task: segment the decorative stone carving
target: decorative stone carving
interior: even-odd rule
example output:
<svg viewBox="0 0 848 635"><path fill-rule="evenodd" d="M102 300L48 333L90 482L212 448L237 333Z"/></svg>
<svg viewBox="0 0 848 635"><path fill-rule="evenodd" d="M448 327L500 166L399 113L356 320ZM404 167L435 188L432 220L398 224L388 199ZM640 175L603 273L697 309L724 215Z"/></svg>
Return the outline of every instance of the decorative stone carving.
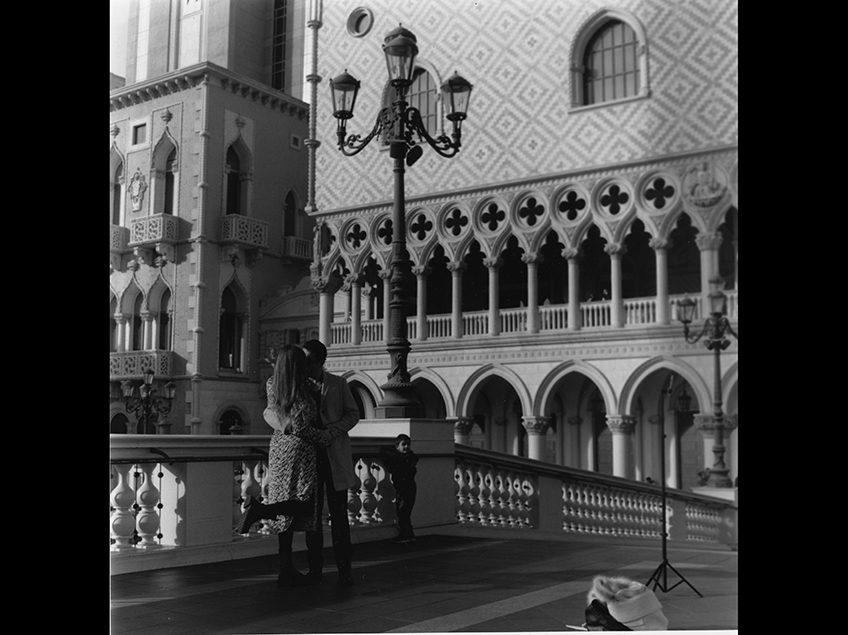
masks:
<svg viewBox="0 0 848 635"><path fill-rule="evenodd" d="M165 122L166 126L172 119L173 115L169 109L166 109L164 113L161 114L161 119Z"/></svg>
<svg viewBox="0 0 848 635"><path fill-rule="evenodd" d="M502 263L502 259L499 257L485 257L483 260L483 264L488 268L499 268Z"/></svg>
<svg viewBox="0 0 848 635"><path fill-rule="evenodd" d="M117 125L113 124L110 128L110 134L113 138L114 141L120 132L120 128Z"/></svg>
<svg viewBox="0 0 848 635"><path fill-rule="evenodd" d="M145 178L138 167L130 180L127 190L130 196L133 211L140 211L143 200L144 194L148 186Z"/></svg>
<svg viewBox="0 0 848 635"><path fill-rule="evenodd" d="M412 273L417 276L427 276L430 272L430 268L426 266L416 265L411 268Z"/></svg>
<svg viewBox="0 0 848 635"><path fill-rule="evenodd" d="M671 246L671 242L669 238L664 238L654 237L649 240L649 245L652 249L657 250L667 249Z"/></svg>
<svg viewBox="0 0 848 635"><path fill-rule="evenodd" d="M521 260L526 264L536 264L537 262L541 262L543 258L542 258L541 254L530 252L528 252L521 255Z"/></svg>
<svg viewBox="0 0 848 635"><path fill-rule="evenodd" d="M606 424L609 429L614 432L630 434L634 430L636 421L635 417L631 415L606 414Z"/></svg>
<svg viewBox="0 0 848 635"><path fill-rule="evenodd" d="M724 177L716 171L709 161L703 161L691 167L686 173L683 180L683 195L686 200L693 205L702 208L711 207L720 201L727 189Z"/></svg>
<svg viewBox="0 0 848 635"><path fill-rule="evenodd" d="M446 268L452 273L457 271L461 272L465 270L466 266L464 262L451 261L446 264Z"/></svg>
<svg viewBox="0 0 848 635"><path fill-rule="evenodd" d="M563 257L569 260L573 260L578 258L580 251L578 248L572 247L565 247L562 252Z"/></svg>
<svg viewBox="0 0 848 635"><path fill-rule="evenodd" d="M610 255L623 255L626 250L624 243L606 243L604 246L604 252Z"/></svg>
<svg viewBox="0 0 848 635"><path fill-rule="evenodd" d="M522 424L528 433L529 434L534 434L541 435L545 434L550 425L551 420L550 417L522 417Z"/></svg>
<svg viewBox="0 0 848 635"><path fill-rule="evenodd" d="M696 244L701 251L708 250L716 250L720 247L722 240L722 235L717 232L715 233L705 233L703 234L699 233L695 238Z"/></svg>

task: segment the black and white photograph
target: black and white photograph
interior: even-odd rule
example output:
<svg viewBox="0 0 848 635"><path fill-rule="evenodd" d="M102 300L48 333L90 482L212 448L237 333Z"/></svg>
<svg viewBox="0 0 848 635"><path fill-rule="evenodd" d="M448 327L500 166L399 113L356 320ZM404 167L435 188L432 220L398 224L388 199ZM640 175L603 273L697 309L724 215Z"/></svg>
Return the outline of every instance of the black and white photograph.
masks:
<svg viewBox="0 0 848 635"><path fill-rule="evenodd" d="M574 631L739 632L739 609L739 323L739 8L737 0L109 0L108 149L101 147L109 169L108 545L109 633L558 633Z"/></svg>

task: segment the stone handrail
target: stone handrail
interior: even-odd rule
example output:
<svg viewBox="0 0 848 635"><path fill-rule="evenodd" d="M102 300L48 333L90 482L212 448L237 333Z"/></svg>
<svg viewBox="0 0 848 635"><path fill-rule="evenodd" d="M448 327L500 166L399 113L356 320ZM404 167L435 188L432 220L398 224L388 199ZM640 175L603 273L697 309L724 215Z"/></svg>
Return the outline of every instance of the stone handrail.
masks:
<svg viewBox="0 0 848 635"><path fill-rule="evenodd" d="M527 317L527 308L521 308L500 309L500 321L501 319L500 330L501 333L518 333L526 331Z"/></svg>
<svg viewBox="0 0 848 635"><path fill-rule="evenodd" d="M553 331L566 330L568 325L568 304L562 304L560 305L544 305L539 307L540 331Z"/></svg>
<svg viewBox="0 0 848 635"><path fill-rule="evenodd" d="M463 336L473 336L486 335L489 329L488 320L488 311L476 311L474 312L465 312L462 314Z"/></svg>
<svg viewBox="0 0 848 635"><path fill-rule="evenodd" d="M283 255L295 258L310 260L312 259L312 240L293 236L284 236L282 245L283 249Z"/></svg>
<svg viewBox="0 0 848 635"><path fill-rule="evenodd" d="M266 249L268 245L269 222L239 214L233 213L222 217L220 223L220 243L234 243L244 245L250 248Z"/></svg>
<svg viewBox="0 0 848 635"><path fill-rule="evenodd" d="M110 369L110 380L133 379L141 378L148 368L152 368L156 377L171 377L173 373L173 359L176 353L166 350L152 350L145 351L112 352L109 359Z"/></svg>
<svg viewBox="0 0 848 635"><path fill-rule="evenodd" d="M125 227L117 225L110 225L110 250L116 252L124 252L128 246L130 230Z"/></svg>
<svg viewBox="0 0 848 635"><path fill-rule="evenodd" d="M625 326L635 325L640 326L656 323L657 319L656 310L657 299L654 297L644 297L640 298L630 298L622 300L625 314Z"/></svg>
<svg viewBox="0 0 848 635"><path fill-rule="evenodd" d="M592 328L609 327L612 325L611 318L611 302L608 300L595 301L583 302L580 304L581 322L583 328Z"/></svg>
<svg viewBox="0 0 848 635"><path fill-rule="evenodd" d="M171 243L175 242L178 238L178 218L170 214L159 213L131 221L130 227L130 235L129 246L135 246L162 242Z"/></svg>
<svg viewBox="0 0 848 635"><path fill-rule="evenodd" d="M661 487L625 479L531 460L460 445L456 445L456 472L457 522L472 526L539 529L584 535L598 535L631 539L660 539L662 514ZM669 540L684 542L703 542L717 544L735 544L735 505L723 500L675 489L667 489L667 516Z"/></svg>

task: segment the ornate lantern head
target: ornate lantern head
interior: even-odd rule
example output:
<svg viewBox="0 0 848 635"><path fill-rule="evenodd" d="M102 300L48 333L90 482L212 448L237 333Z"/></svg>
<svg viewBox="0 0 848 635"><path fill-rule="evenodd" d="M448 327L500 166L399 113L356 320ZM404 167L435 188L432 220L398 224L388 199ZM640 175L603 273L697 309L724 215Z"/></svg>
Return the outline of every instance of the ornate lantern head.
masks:
<svg viewBox="0 0 848 635"><path fill-rule="evenodd" d="M682 299L677 301L677 317L685 326L691 323L694 316L696 305L696 301L687 296Z"/></svg>
<svg viewBox="0 0 848 635"><path fill-rule="evenodd" d="M144 372L143 378L144 384L148 387L152 385L154 377L154 371L149 368Z"/></svg>
<svg viewBox="0 0 848 635"><path fill-rule="evenodd" d="M176 392L176 386L174 382L167 382L164 387L165 397L170 401L174 399Z"/></svg>
<svg viewBox="0 0 848 635"><path fill-rule="evenodd" d="M447 111L446 118L454 123L455 127L458 127L458 123L466 118L471 91L473 86L456 72L452 76L445 81L441 86L442 99Z"/></svg>
<svg viewBox="0 0 848 635"><path fill-rule="evenodd" d="M710 312L715 315L724 315L726 311L727 298L722 289L724 285L724 281L720 278L711 278L709 282L711 289L709 294Z"/></svg>
<svg viewBox="0 0 848 635"><path fill-rule="evenodd" d="M404 87L411 85L415 63L415 59L418 53L417 39L411 32L399 25L399 27L390 32L385 38L382 46L386 59L389 78L393 86Z"/></svg>
<svg viewBox="0 0 848 635"><path fill-rule="evenodd" d="M356 99L360 85L360 81L351 75L347 73L347 68L343 73L330 80L331 92L333 104L333 116L341 120L352 118Z"/></svg>
<svg viewBox="0 0 848 635"><path fill-rule="evenodd" d="M129 399L133 396L134 387L132 383L128 380L121 381L121 386L122 394L125 399Z"/></svg>

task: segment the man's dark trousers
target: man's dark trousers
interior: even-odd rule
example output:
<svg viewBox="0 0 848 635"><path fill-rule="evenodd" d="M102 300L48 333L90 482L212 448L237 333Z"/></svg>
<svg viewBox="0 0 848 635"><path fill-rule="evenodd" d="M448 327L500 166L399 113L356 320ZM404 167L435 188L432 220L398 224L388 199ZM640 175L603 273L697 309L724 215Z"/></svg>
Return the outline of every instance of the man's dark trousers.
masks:
<svg viewBox="0 0 848 635"><path fill-rule="evenodd" d="M319 518L323 513L323 503L325 490L327 499L330 518L332 539L337 568L340 573L349 573L351 566L351 552L350 529L347 510L347 490L335 491L325 448L318 448L318 469L319 485L318 500ZM323 531L306 531L306 540L310 573L318 573L322 571L323 565Z"/></svg>
<svg viewBox="0 0 848 635"><path fill-rule="evenodd" d="M415 502L417 491L417 487L415 482L408 483L396 488L396 509L399 535L398 537L402 539L409 539L414 538L414 534L411 519L412 508Z"/></svg>

